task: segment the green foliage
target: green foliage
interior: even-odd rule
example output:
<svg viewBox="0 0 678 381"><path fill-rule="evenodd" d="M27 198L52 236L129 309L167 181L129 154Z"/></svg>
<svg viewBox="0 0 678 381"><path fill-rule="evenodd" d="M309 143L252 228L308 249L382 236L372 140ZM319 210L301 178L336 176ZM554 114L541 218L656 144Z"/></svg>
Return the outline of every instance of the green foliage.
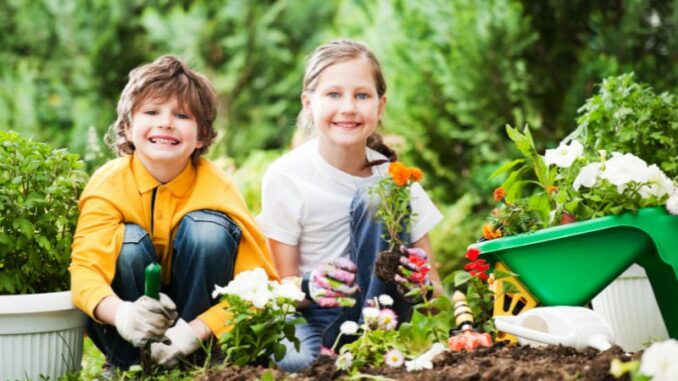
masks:
<svg viewBox="0 0 678 381"><path fill-rule="evenodd" d="M633 73L605 79L600 87L598 94L590 98L578 111L582 114L578 120L579 127L572 136L577 137L585 144L594 149L604 149L610 152L615 151L635 154L649 163L657 164L670 178L678 178L678 145L674 144L678 133L678 97L668 92L657 95L649 85L635 82Z"/></svg>
<svg viewBox="0 0 678 381"><path fill-rule="evenodd" d="M420 354L430 348L433 343L446 343L449 333L454 327L454 309L448 296L444 294L429 300L424 298L422 303L415 305L410 321L402 323L399 328L399 337L402 342L407 343L407 354Z"/></svg>
<svg viewBox="0 0 678 381"><path fill-rule="evenodd" d="M87 178L82 170L84 164L78 160L78 156L62 150L52 150L48 145L25 139L15 132L0 132L0 294L17 294L62 291L69 288L68 265L70 261L70 248L78 216L77 201Z"/></svg>
<svg viewBox="0 0 678 381"><path fill-rule="evenodd" d="M242 163L231 175L236 183L250 211L256 215L261 211L261 180L265 171L270 164L281 155L281 152L276 150L268 150L266 151L254 151L250 153Z"/></svg>

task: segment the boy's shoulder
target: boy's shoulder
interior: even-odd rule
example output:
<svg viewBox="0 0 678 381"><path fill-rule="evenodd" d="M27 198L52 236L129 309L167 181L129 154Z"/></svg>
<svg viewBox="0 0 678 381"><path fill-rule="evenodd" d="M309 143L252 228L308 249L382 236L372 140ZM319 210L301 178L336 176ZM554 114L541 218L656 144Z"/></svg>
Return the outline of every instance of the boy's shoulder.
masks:
<svg viewBox="0 0 678 381"><path fill-rule="evenodd" d="M93 173L88 182L87 187L90 190L96 189L109 182L118 182L122 176L123 177L131 173L130 165L132 156L130 155L111 160L99 168Z"/></svg>

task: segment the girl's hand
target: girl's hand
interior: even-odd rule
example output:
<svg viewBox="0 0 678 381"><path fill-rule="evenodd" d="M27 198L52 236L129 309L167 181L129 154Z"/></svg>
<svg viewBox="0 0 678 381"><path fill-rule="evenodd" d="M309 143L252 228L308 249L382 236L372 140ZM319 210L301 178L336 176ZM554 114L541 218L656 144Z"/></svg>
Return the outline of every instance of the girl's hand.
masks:
<svg viewBox="0 0 678 381"><path fill-rule="evenodd" d="M356 302L353 296L358 291L358 287L355 282L357 267L353 262L346 258L341 258L326 264L322 265L311 271L308 284L308 297L324 308L345 307L352 307Z"/></svg>
<svg viewBox="0 0 678 381"><path fill-rule="evenodd" d="M401 245L400 250L402 255L400 259L400 264L394 277L394 279L398 285L398 290L405 298L410 303L415 303L420 302L423 296L430 289L432 284L428 274L431 269L426 252L420 248L407 248ZM416 290L419 292L414 292Z"/></svg>

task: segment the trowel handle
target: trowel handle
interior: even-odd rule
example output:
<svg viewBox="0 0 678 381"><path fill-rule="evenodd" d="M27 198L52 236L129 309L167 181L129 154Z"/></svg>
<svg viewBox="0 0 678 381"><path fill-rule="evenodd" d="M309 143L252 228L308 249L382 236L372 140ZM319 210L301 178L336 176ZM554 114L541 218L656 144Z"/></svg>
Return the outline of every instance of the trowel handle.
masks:
<svg viewBox="0 0 678 381"><path fill-rule="evenodd" d="M154 299L159 299L160 282L161 266L159 263L155 262L148 265L145 270L145 295Z"/></svg>
<svg viewBox="0 0 678 381"><path fill-rule="evenodd" d="M551 334L524 327L520 323L517 317L513 316L494 316L495 327L499 330L510 334L546 344L555 345L562 344L568 346L574 344L575 339L574 334L564 336Z"/></svg>

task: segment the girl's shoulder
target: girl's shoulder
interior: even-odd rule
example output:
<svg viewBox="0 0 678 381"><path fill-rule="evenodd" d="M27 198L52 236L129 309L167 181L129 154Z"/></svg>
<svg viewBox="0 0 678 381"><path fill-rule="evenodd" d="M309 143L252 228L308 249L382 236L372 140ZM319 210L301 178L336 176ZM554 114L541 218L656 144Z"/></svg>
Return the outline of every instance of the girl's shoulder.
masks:
<svg viewBox="0 0 678 381"><path fill-rule="evenodd" d="M317 149L317 141L313 139L298 146L287 152L272 162L269 166L267 172L274 173L287 173L303 171L304 168L310 168L319 155Z"/></svg>

